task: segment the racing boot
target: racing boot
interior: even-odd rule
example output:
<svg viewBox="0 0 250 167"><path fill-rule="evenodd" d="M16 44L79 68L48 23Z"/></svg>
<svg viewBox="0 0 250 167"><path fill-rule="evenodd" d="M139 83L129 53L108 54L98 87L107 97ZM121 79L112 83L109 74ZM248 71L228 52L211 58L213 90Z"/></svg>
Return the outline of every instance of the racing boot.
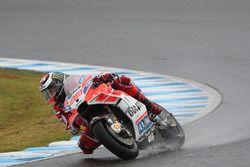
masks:
<svg viewBox="0 0 250 167"><path fill-rule="evenodd" d="M141 91L131 80L129 77L123 75L118 77L113 81L112 86L113 88L119 90L126 92L127 94L133 97L139 101L145 104L147 109L149 112L149 116L154 120L157 114L161 113L162 109L156 104L155 103L150 101Z"/></svg>
<svg viewBox="0 0 250 167"><path fill-rule="evenodd" d="M95 149L101 145L100 143L89 136L83 133L80 138L78 142L78 146L80 147L84 154L92 154Z"/></svg>
<svg viewBox="0 0 250 167"><path fill-rule="evenodd" d="M138 90L137 94L133 97L136 99L144 104L145 104L146 107L148 111L149 119L153 122L157 123L157 118L156 120L158 114L162 113L162 109L155 103L151 101L139 90Z"/></svg>
<svg viewBox="0 0 250 167"><path fill-rule="evenodd" d="M140 91L138 91L137 95L133 98L135 98L146 105L147 110L148 108L149 114L148 112L149 118L152 122L154 122L157 126L166 127L175 127L176 125L176 123L174 119L173 118L172 113L170 113L165 109L164 109L155 103L151 101Z"/></svg>

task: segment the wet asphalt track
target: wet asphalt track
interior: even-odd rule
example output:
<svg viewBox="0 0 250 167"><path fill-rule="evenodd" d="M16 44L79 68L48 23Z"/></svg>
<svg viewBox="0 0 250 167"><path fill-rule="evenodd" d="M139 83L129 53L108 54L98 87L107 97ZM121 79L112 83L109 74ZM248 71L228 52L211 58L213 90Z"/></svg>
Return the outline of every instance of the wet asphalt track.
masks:
<svg viewBox="0 0 250 167"><path fill-rule="evenodd" d="M248 167L250 163L250 111L248 106L250 99L249 73L250 69L250 1L244 0L117 0L0 0L0 57L19 58L61 61L127 68L172 75L210 84L219 90L223 96L223 104L213 113L191 124L184 126L187 138L183 150L162 153L158 149L146 151L140 159L133 161L121 161L106 151L101 149L93 155L85 157L79 154L28 164L28 166L107 166L111 167L118 166L124 166L128 167L135 166L148 167L155 166L192 167L197 166ZM148 155L151 151L155 155Z"/></svg>

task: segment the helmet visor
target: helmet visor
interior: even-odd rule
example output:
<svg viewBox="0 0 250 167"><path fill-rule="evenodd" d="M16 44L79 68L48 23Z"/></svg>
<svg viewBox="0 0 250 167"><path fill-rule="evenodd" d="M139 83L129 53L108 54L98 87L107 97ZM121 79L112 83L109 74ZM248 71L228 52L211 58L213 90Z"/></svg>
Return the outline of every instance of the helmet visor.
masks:
<svg viewBox="0 0 250 167"><path fill-rule="evenodd" d="M54 98L56 94L57 89L55 84L53 84L46 89L42 91L43 94L46 100L49 101L53 99L54 99Z"/></svg>

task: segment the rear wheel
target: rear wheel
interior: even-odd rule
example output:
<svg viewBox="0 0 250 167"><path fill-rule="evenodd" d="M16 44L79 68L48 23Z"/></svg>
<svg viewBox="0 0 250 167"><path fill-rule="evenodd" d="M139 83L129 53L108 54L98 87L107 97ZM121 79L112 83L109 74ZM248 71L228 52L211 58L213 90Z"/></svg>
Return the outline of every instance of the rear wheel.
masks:
<svg viewBox="0 0 250 167"><path fill-rule="evenodd" d="M174 122L176 126L168 126L163 128L159 128L159 131L161 135L166 141L168 143L174 144L173 145L175 149L179 148L184 144L185 140L185 134L183 129L179 122L175 119L175 117L164 108L159 105L157 105L163 109L163 111L161 111L166 113L166 115L169 115L170 119Z"/></svg>
<svg viewBox="0 0 250 167"><path fill-rule="evenodd" d="M167 127L166 129L161 132L163 132L162 135L168 138L167 140L173 144L174 148L176 148L176 149L181 147L184 143L185 139L185 135L184 131L182 127L179 123L174 117L172 114L170 115L175 122L176 124L177 125L173 127L171 126Z"/></svg>
<svg viewBox="0 0 250 167"><path fill-rule="evenodd" d="M97 139L110 151L117 156L122 159L127 160L134 159L138 156L139 150L135 141L133 138L134 137L124 137L114 132L106 121L107 120L99 120L92 125L92 130Z"/></svg>

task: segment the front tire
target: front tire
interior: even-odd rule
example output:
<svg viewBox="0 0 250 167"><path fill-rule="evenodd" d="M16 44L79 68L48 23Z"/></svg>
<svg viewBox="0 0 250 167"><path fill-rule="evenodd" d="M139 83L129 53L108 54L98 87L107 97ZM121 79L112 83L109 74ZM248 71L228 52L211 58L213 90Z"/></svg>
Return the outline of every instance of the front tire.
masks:
<svg viewBox="0 0 250 167"><path fill-rule="evenodd" d="M120 158L124 160L129 160L134 159L138 156L139 150L135 141L132 137L126 139L126 140L130 140L130 143L133 143L129 145L124 144L124 142L120 142L121 138L121 136L119 136L119 139L116 139L115 133L111 132L112 130L106 121L107 120L99 120L92 125L92 130L95 136L107 149Z"/></svg>

